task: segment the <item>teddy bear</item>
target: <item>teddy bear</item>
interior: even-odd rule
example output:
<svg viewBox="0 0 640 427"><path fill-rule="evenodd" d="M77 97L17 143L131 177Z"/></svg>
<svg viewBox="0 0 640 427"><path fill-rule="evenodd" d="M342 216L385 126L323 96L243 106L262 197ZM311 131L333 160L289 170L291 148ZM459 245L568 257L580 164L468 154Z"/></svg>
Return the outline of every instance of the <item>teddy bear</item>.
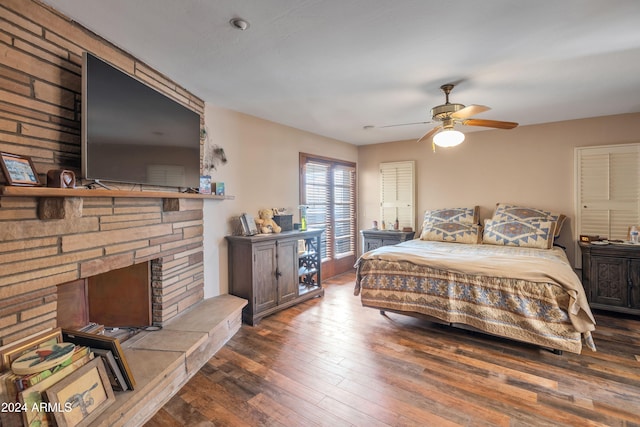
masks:
<svg viewBox="0 0 640 427"><path fill-rule="evenodd" d="M262 233L281 233L281 228L273 219L274 214L272 209L260 209L259 212L259 218L255 220L258 230Z"/></svg>

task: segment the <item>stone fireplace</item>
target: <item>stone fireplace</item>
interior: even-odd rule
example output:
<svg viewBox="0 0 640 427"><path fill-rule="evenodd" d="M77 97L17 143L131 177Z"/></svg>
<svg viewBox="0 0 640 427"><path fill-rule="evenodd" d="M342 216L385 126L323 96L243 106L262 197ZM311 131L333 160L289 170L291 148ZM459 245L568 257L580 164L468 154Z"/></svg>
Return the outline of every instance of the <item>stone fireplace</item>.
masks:
<svg viewBox="0 0 640 427"><path fill-rule="evenodd" d="M136 382L134 390L115 391L115 401L91 425L103 427L119 427L142 425L206 363L239 329L245 300L227 294L203 300L203 201L200 195L173 193L98 190L0 187L0 339L3 346L42 330L55 327L63 297L58 294L59 287L90 286L89 281L101 289L116 282L124 282L123 288L116 290L116 299L134 299L129 280L121 273L146 276L141 285L148 291L143 299L150 301L148 317L152 323L163 326L153 331L143 331L122 343L123 352Z"/></svg>
<svg viewBox="0 0 640 427"><path fill-rule="evenodd" d="M45 192L57 189L36 188L38 195L8 195L0 186L0 345L7 344L44 329L56 326L57 305L56 286L116 269L154 260L151 297L153 323L163 324L203 298L202 199L156 195L123 191L110 193L106 190L66 190L74 195L53 195ZM38 0L4 1L0 7L5 22L3 47L0 109L1 128L0 150L30 157L43 183L48 170L69 169L81 177L81 120L82 54L88 50L199 114L204 125L204 101L141 61ZM131 185L122 185L121 189L131 189Z"/></svg>
<svg viewBox="0 0 640 427"><path fill-rule="evenodd" d="M144 331L123 343L123 349L137 383L136 391L116 392L116 400L92 425L109 427L141 425L174 393L240 328L242 309L247 302L228 294L203 300L204 273L203 262L203 201L200 195L154 192L152 188L136 191L4 187L0 186L0 347L46 329L56 327L58 311L58 286L73 282L81 282L106 272L150 263L151 322L164 327L156 332ZM0 151L30 156L43 183L48 170L69 169L81 176L81 60L84 50L96 54L159 91L199 113L204 126L204 101L141 61L38 0L10 0L2 2L3 44L0 113L1 130ZM131 189L131 185L122 185L120 189Z"/></svg>
<svg viewBox="0 0 640 427"><path fill-rule="evenodd" d="M144 192L110 192L102 190L66 190L83 197L56 197L0 196L0 345L5 345L42 330L57 326L57 286L131 266L150 263L151 301L152 324L161 325L203 299L203 215L201 199L170 197L146 197Z"/></svg>

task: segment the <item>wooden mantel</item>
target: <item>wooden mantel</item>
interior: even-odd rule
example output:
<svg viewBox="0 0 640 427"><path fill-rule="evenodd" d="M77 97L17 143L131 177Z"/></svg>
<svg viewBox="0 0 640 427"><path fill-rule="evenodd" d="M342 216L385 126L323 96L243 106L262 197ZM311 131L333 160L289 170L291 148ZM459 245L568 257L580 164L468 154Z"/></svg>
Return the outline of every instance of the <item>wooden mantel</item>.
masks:
<svg viewBox="0 0 640 427"><path fill-rule="evenodd" d="M234 199L234 196L229 196L163 191L134 191L80 188L68 189L37 186L32 187L26 186L0 186L0 197L33 197L38 199L38 216L40 220L61 219L82 216L82 198L104 197L115 198L154 198L163 200L163 212L180 211L180 199L210 199L217 200Z"/></svg>
<svg viewBox="0 0 640 427"><path fill-rule="evenodd" d="M70 189L60 188L54 188L38 186L31 187L27 186L0 186L0 196L5 197L44 197L48 198L59 197L111 197L134 198L152 198L175 199L189 198L222 200L229 199L234 199L234 196L226 196L205 194L162 191L147 191L143 190L137 191L97 189L77 188Z"/></svg>

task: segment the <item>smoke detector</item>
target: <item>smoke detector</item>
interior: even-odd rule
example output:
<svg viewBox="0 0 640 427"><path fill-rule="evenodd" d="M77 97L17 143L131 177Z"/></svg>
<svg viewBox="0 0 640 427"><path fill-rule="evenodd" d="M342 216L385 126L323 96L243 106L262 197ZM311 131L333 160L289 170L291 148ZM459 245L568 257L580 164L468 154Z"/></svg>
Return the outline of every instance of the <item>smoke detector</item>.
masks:
<svg viewBox="0 0 640 427"><path fill-rule="evenodd" d="M249 28L249 22L241 18L234 18L230 20L230 25L234 28L243 31Z"/></svg>

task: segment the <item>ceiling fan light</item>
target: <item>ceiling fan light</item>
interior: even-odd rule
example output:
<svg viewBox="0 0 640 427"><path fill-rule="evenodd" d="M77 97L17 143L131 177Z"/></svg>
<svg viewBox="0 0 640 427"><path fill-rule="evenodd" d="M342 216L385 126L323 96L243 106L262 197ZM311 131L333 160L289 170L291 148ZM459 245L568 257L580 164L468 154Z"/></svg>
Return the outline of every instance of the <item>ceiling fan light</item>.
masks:
<svg viewBox="0 0 640 427"><path fill-rule="evenodd" d="M442 147L451 147L456 146L463 142L466 136L461 132L453 129L446 129L436 134L433 138L433 141L437 146Z"/></svg>

